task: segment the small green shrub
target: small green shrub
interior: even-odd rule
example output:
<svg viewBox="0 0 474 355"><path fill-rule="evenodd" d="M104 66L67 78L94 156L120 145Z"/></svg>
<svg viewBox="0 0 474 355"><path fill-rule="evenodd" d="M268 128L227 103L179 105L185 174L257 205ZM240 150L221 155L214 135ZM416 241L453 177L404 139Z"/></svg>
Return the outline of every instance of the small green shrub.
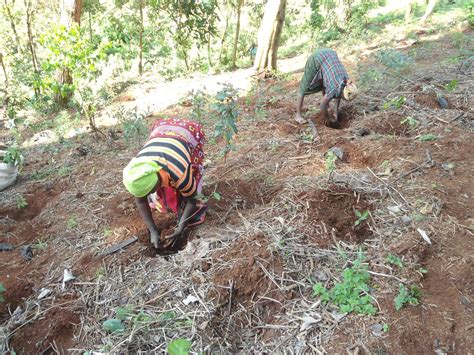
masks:
<svg viewBox="0 0 474 355"><path fill-rule="evenodd" d="M237 102L237 90L230 84L225 84L221 91L218 92L215 97L216 101L212 106L217 113L217 120L214 131L215 138L222 137L225 142L225 146L221 152L221 156L226 157L228 153L234 149L232 142L233 136L238 133L237 125L237 121L239 114Z"/></svg>
<svg viewBox="0 0 474 355"><path fill-rule="evenodd" d="M399 310L403 308L406 304L414 305L418 305L420 301L421 295L421 291L418 287L414 286L412 286L408 289L402 284L400 284L399 288L399 292L394 301L396 310Z"/></svg>
<svg viewBox="0 0 474 355"><path fill-rule="evenodd" d="M388 101L383 104L383 109L387 109L392 108L398 109L402 107L405 103L406 101L406 97L402 96L399 96Z"/></svg>
<svg viewBox="0 0 474 355"><path fill-rule="evenodd" d="M369 285L371 277L367 270L367 266L361 263L366 259L361 252L354 262L352 267L345 268L342 273L342 281L337 283L328 291L321 282L313 285L313 296L320 296L322 302L325 303L331 302L338 306L340 311L344 313L354 312L360 314L373 315L377 312L369 293Z"/></svg>
<svg viewBox="0 0 474 355"><path fill-rule="evenodd" d="M179 339L181 338L173 340L169 343L167 349L169 354L172 355L188 355L192 344L190 340L184 339Z"/></svg>
<svg viewBox="0 0 474 355"><path fill-rule="evenodd" d="M7 149L3 158L3 163L7 164L11 164L16 166L20 166L23 162L23 156L19 147L15 144L16 145L13 145L8 148Z"/></svg>
<svg viewBox="0 0 474 355"><path fill-rule="evenodd" d="M355 222L355 226L357 226L359 225L369 217L369 212L368 210L364 211L355 210L354 212L358 219Z"/></svg>
<svg viewBox="0 0 474 355"><path fill-rule="evenodd" d="M328 151L326 155L325 164L326 171L331 174L335 169L336 167L337 156L336 155L333 151Z"/></svg>
<svg viewBox="0 0 474 355"><path fill-rule="evenodd" d="M16 199L16 203L17 209L23 209L27 207L28 205L28 203L25 198L21 195L18 195Z"/></svg>

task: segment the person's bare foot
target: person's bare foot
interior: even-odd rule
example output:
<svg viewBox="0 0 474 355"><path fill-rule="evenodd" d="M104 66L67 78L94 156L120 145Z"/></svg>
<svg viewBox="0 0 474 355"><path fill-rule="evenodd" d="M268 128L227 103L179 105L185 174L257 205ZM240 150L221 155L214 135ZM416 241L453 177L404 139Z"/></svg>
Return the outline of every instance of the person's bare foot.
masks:
<svg viewBox="0 0 474 355"><path fill-rule="evenodd" d="M295 117L295 121L300 124L304 124L309 122L300 115L301 114L296 114Z"/></svg>

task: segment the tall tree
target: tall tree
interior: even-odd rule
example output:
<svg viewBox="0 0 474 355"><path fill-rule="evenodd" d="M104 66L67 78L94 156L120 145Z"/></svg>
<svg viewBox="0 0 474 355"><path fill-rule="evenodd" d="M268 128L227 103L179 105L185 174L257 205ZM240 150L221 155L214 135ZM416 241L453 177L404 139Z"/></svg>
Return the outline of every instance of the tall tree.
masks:
<svg viewBox="0 0 474 355"><path fill-rule="evenodd" d="M277 53L285 16L286 0L268 0L261 26L258 33L258 46L257 53L255 58L254 67L258 72L276 70L277 66Z"/></svg>
<svg viewBox="0 0 474 355"><path fill-rule="evenodd" d="M74 23L80 25L81 14L82 10L83 0L61 0L60 7L60 24L68 31ZM73 82L71 74L67 68L61 68L56 73L56 78L59 85L72 85ZM71 94L63 95L59 92L55 97L55 101L60 107L64 107L69 102Z"/></svg>
<svg viewBox="0 0 474 355"><path fill-rule="evenodd" d="M237 50L239 37L240 29L241 11L244 1L245 0L236 0L238 1L237 10L237 17L236 30L234 38L233 48L232 57L232 69L236 69L236 64Z"/></svg>
<svg viewBox="0 0 474 355"><path fill-rule="evenodd" d="M39 65L37 57L32 27L33 18L34 14L34 9L31 0L23 0L26 8L26 21L28 41L28 48L30 51L33 69L36 76L39 77ZM36 98L38 98L40 93L39 89L36 85L34 88Z"/></svg>
<svg viewBox="0 0 474 355"><path fill-rule="evenodd" d="M15 3L15 0L14 0L10 3L9 1L5 0L4 0L4 4L3 8L7 17L8 17L15 39L17 47L17 52L21 51L20 50L20 40L16 27L16 21L14 16L13 15L12 10Z"/></svg>

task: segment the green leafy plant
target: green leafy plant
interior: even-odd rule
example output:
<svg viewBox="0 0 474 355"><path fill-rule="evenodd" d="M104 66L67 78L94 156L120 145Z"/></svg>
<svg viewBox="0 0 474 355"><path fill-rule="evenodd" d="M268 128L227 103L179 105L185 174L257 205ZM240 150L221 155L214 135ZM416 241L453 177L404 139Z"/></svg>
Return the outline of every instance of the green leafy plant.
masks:
<svg viewBox="0 0 474 355"><path fill-rule="evenodd" d="M36 241L35 244L32 245L32 248L38 250L45 250L47 247L47 243L40 239Z"/></svg>
<svg viewBox="0 0 474 355"><path fill-rule="evenodd" d="M430 134L426 134L419 137L418 140L423 141L434 141L438 139L438 136L434 134L428 133Z"/></svg>
<svg viewBox="0 0 474 355"><path fill-rule="evenodd" d="M237 125L236 125L239 114L237 103L237 90L230 84L225 84L221 91L218 92L215 97L216 101L212 106L217 113L217 120L214 131L214 135L216 138L221 137L225 140L225 146L221 152L221 156L225 158L230 151L234 149L232 142L233 136L238 133Z"/></svg>
<svg viewBox="0 0 474 355"><path fill-rule="evenodd" d="M145 118L148 114L145 112L138 112L138 109L132 110L127 110L121 106L113 115L117 121L121 124L125 140L128 142L133 141L138 145L141 145L146 137L148 132L148 128L146 123Z"/></svg>
<svg viewBox="0 0 474 355"><path fill-rule="evenodd" d="M73 229L77 227L78 225L78 223L76 217L70 217L67 222L67 226L69 229Z"/></svg>
<svg viewBox="0 0 474 355"><path fill-rule="evenodd" d="M203 195L205 194L200 194L198 195L198 199L205 203L209 201L211 199L213 199L217 201L220 201L222 197L221 198L221 194L216 191L213 191L212 193L207 196Z"/></svg>
<svg viewBox="0 0 474 355"><path fill-rule="evenodd" d="M335 169L336 167L337 156L336 155L333 151L330 151L326 153L325 166L327 172L331 174Z"/></svg>
<svg viewBox="0 0 474 355"><path fill-rule="evenodd" d="M353 266L344 269L342 273L342 281L337 283L329 290L321 283L316 283L313 287L313 296L320 296L322 302L325 303L331 302L338 306L340 311L344 313L354 312L360 314L374 315L377 312L372 299L369 295L369 285L371 277L367 270L367 265L363 264L365 258L360 251L358 258L353 262Z"/></svg>
<svg viewBox="0 0 474 355"><path fill-rule="evenodd" d="M355 222L355 226L357 226L359 225L369 217L369 212L368 210L364 211L355 210L354 212L357 218L358 218Z"/></svg>
<svg viewBox="0 0 474 355"><path fill-rule="evenodd" d="M169 343L167 349L169 354L172 355L188 355L192 344L190 340L184 339L179 338L174 340Z"/></svg>
<svg viewBox="0 0 474 355"><path fill-rule="evenodd" d="M28 205L28 203L25 198L21 195L20 195L16 197L16 203L17 209L22 209L27 207Z"/></svg>
<svg viewBox="0 0 474 355"><path fill-rule="evenodd" d="M414 127L418 125L420 123L416 119L410 116L409 116L399 122L402 124L409 125L410 127Z"/></svg>
<svg viewBox="0 0 474 355"><path fill-rule="evenodd" d="M20 148L15 144L7 148L7 149L4 156L3 157L3 163L12 165L19 166L23 163L23 156L22 156Z"/></svg>
<svg viewBox="0 0 474 355"><path fill-rule="evenodd" d="M202 123L203 119L209 112L208 107L209 99L206 93L201 90L191 92L191 103L192 107L190 115L191 119Z"/></svg>
<svg viewBox="0 0 474 355"><path fill-rule="evenodd" d="M402 284L400 284L399 288L399 292L394 301L396 310L400 310L401 309L407 304L414 305L418 305L420 301L421 295L421 291L418 287L414 286L412 286L408 289Z"/></svg>
<svg viewBox="0 0 474 355"><path fill-rule="evenodd" d="M383 108L386 109L393 108L398 109L400 108L404 105L406 101L406 97L404 96L399 96L388 101L383 104Z"/></svg>
<svg viewBox="0 0 474 355"><path fill-rule="evenodd" d="M457 88L458 84L458 80L454 79L449 82L449 83L445 85L445 88L448 92L452 92Z"/></svg>
<svg viewBox="0 0 474 355"><path fill-rule="evenodd" d="M125 329L125 328L121 320L113 318L105 321L104 321L102 326L105 331L112 333L122 333Z"/></svg>
<svg viewBox="0 0 474 355"><path fill-rule="evenodd" d="M6 290L3 284L1 282L0 284L0 302L3 302L4 300L4 298L2 294L6 291Z"/></svg>
<svg viewBox="0 0 474 355"><path fill-rule="evenodd" d="M385 323L383 325L383 332L388 333L390 329L390 328L389 324Z"/></svg>
<svg viewBox="0 0 474 355"><path fill-rule="evenodd" d="M386 258L386 261L391 264L394 265L395 265L401 268L404 267L403 261L400 258L395 255L390 253Z"/></svg>

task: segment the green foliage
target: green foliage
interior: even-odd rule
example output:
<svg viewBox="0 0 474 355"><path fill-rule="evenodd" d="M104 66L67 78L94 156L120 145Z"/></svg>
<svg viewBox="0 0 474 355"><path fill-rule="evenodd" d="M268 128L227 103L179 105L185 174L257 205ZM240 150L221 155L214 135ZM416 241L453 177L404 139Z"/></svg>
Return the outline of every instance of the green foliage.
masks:
<svg viewBox="0 0 474 355"><path fill-rule="evenodd" d="M466 11L465 13L467 17L468 24L472 27L474 27L474 0L468 0L464 3L464 7Z"/></svg>
<svg viewBox="0 0 474 355"><path fill-rule="evenodd" d="M40 239L36 241L35 244L32 245L32 248L37 250L41 250L41 251L46 249L48 244Z"/></svg>
<svg viewBox="0 0 474 355"><path fill-rule="evenodd" d="M25 198L21 195L18 195L16 199L16 203L17 209L23 209L27 207L28 205L28 203Z"/></svg>
<svg viewBox="0 0 474 355"><path fill-rule="evenodd" d="M0 302L3 302L4 300L4 298L2 294L6 291L6 290L3 284L1 282L0 284Z"/></svg>
<svg viewBox="0 0 474 355"><path fill-rule="evenodd" d="M355 222L355 226L357 226L359 225L369 217L369 211L367 210L362 212L358 210L353 211L358 219Z"/></svg>
<svg viewBox="0 0 474 355"><path fill-rule="evenodd" d="M449 83L445 85L445 89L449 92L452 92L457 88L458 84L458 80L452 79Z"/></svg>
<svg viewBox="0 0 474 355"><path fill-rule="evenodd" d="M192 107L190 115L190 118L195 121L202 123L205 116L209 114L209 98L206 93L201 90L197 90L192 92L190 96L191 103Z"/></svg>
<svg viewBox="0 0 474 355"><path fill-rule="evenodd" d="M124 325L123 325L121 320L112 318L105 321L104 321L102 326L105 331L112 333L122 333L125 329Z"/></svg>
<svg viewBox="0 0 474 355"><path fill-rule="evenodd" d="M23 156L20 149L17 144L15 144L9 147L8 147L3 158L3 163L7 164L11 164L17 166L21 166L23 162Z"/></svg>
<svg viewBox="0 0 474 355"><path fill-rule="evenodd" d="M78 224L77 220L75 216L71 217L70 217L67 222L67 226L69 229L73 229L77 227L78 225Z"/></svg>
<svg viewBox="0 0 474 355"><path fill-rule="evenodd" d="M389 48L378 51L376 54L376 59L384 66L388 69L394 72L399 73L408 68L412 63L412 59L407 55L395 49Z"/></svg>
<svg viewBox="0 0 474 355"><path fill-rule="evenodd" d="M137 145L141 145L145 139L148 133L148 128L146 123L145 118L148 114L145 112L138 112L138 109L132 110L127 110L121 106L120 106L118 110L113 114L118 123L122 126L124 137L127 142L134 141Z"/></svg>
<svg viewBox="0 0 474 355"><path fill-rule="evenodd" d="M434 141L438 139L438 136L434 134L428 133L430 134L427 134L423 135L418 138L421 141Z"/></svg>
<svg viewBox="0 0 474 355"><path fill-rule="evenodd" d="M406 101L406 97L404 96L398 96L400 97L396 97L388 101L383 104L383 108L386 109L393 108L398 109L402 107L405 103Z"/></svg>
<svg viewBox="0 0 474 355"><path fill-rule="evenodd" d="M395 265L401 268L404 267L404 263L403 262L400 258L395 255L390 253L386 258L386 261L391 264L394 265Z"/></svg>
<svg viewBox="0 0 474 355"><path fill-rule="evenodd" d="M336 155L333 151L328 151L326 154L325 165L326 171L331 174L334 171L336 167L337 156Z"/></svg>
<svg viewBox="0 0 474 355"><path fill-rule="evenodd" d="M188 355L192 344L190 340L184 339L175 339L169 343L167 349L169 354L172 355Z"/></svg>
<svg viewBox="0 0 474 355"><path fill-rule="evenodd" d="M405 124L411 126L409 127L414 127L418 125L420 123L416 119L410 116L409 116L399 122L402 124Z"/></svg>
<svg viewBox="0 0 474 355"><path fill-rule="evenodd" d="M399 288L399 292L394 301L396 310L399 310L404 307L404 305L408 304L413 305L418 305L420 301L421 295L421 291L418 287L414 286L412 286L408 289L402 284L400 284Z"/></svg>
<svg viewBox="0 0 474 355"><path fill-rule="evenodd" d="M217 113L217 119L214 132L214 138L222 137L225 142L225 146L221 152L221 155L225 157L233 148L232 141L234 134L238 133L237 125L236 125L239 114L237 102L237 90L230 84L225 84L221 91L218 92L215 97L216 101L212 106Z"/></svg>
<svg viewBox="0 0 474 355"><path fill-rule="evenodd" d="M322 302L325 303L331 302L338 306L340 311L344 313L354 312L360 314L373 315L377 312L369 293L369 284L371 279L370 275L367 271L367 266L362 262L366 259L361 252L358 257L353 263L353 266L344 269L342 273L342 281L335 284L329 291L320 283L313 285L313 296L320 296Z"/></svg>
<svg viewBox="0 0 474 355"><path fill-rule="evenodd" d="M388 333L388 332L390 329L390 328L389 324L385 323L383 325L383 332Z"/></svg>

